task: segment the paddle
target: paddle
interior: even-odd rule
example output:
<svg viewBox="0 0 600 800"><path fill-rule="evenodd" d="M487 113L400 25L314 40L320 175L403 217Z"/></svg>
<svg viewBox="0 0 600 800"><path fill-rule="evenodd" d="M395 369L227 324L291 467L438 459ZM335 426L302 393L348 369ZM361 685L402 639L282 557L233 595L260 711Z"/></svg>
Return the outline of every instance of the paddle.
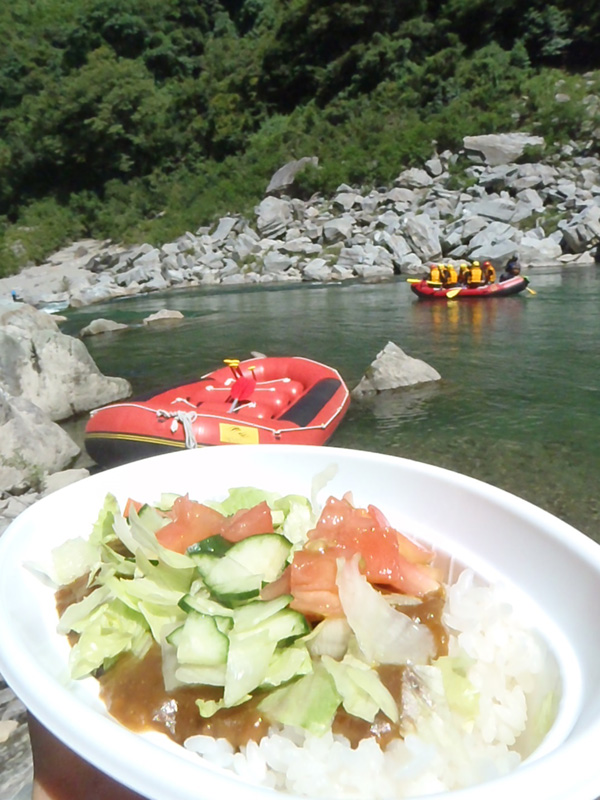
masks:
<svg viewBox="0 0 600 800"><path fill-rule="evenodd" d="M459 288L452 289L446 293L446 298L451 299L455 297L462 289L464 287L457 287Z"/></svg>
<svg viewBox="0 0 600 800"><path fill-rule="evenodd" d="M224 359L224 363L229 366L235 378L242 377L242 374L239 368L240 363L239 359Z"/></svg>
<svg viewBox="0 0 600 800"><path fill-rule="evenodd" d="M237 379L231 388L230 397L234 400L228 413L233 413L236 409L239 403L249 399L255 390L256 385L256 381L243 375Z"/></svg>
<svg viewBox="0 0 600 800"><path fill-rule="evenodd" d="M414 283L412 284L421 283L424 281L429 285L432 286L441 286L442 284L441 282L437 281L432 281L425 279L412 278L408 278L405 280L409 283Z"/></svg>

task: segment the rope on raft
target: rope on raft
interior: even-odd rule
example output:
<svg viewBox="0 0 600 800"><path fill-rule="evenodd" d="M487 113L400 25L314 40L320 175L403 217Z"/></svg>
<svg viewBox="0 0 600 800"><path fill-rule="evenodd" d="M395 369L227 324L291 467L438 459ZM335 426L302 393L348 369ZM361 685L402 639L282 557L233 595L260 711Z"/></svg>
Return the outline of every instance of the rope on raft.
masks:
<svg viewBox="0 0 600 800"><path fill-rule="evenodd" d="M162 417L172 419L170 429L172 433L176 433L179 423L183 428L185 440L185 447L188 449L194 449L198 447L194 434L192 426L198 417L198 414L194 412L184 412L182 411L170 412L163 410L156 410L157 417Z"/></svg>

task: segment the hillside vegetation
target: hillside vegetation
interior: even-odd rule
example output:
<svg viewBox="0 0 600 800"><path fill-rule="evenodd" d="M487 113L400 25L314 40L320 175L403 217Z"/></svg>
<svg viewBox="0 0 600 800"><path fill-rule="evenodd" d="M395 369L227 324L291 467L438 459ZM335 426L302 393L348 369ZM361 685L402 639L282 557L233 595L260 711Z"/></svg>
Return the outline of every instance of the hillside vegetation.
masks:
<svg viewBox="0 0 600 800"><path fill-rule="evenodd" d="M137 0L11 0L0 12L0 276L29 261L38 261L67 240L84 236L129 241L164 241L227 212L246 212L261 198L272 173L290 159L318 155L320 166L302 173L302 192L332 192L342 181L359 186L389 184L401 170L430 158L435 140L438 149L457 149L465 135L517 130L543 135L551 147L575 139L589 154L599 153L600 111L595 100L600 83L600 7L595 0L543 2L539 0Z"/></svg>

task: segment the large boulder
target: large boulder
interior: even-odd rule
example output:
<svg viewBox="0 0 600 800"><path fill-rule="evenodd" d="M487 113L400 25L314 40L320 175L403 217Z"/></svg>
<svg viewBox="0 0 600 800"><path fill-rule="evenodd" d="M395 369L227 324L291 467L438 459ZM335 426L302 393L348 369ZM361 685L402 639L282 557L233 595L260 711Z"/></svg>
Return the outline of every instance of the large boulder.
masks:
<svg viewBox="0 0 600 800"><path fill-rule="evenodd" d="M352 391L352 396L358 398L388 390L409 386L430 381L436 381L441 379L440 374L432 367L425 362L407 355L401 348L392 342L388 342L369 367L357 386Z"/></svg>
<svg viewBox="0 0 600 800"><path fill-rule="evenodd" d="M0 387L16 398L22 397L34 403L54 421L66 419L104 404L127 397L131 394L131 386L125 379L103 376L81 340L62 334L50 315L23 304L17 304L13 309L0 308Z"/></svg>
<svg viewBox="0 0 600 800"><path fill-rule="evenodd" d="M274 173L267 187L266 192L267 195L280 193L288 190L293 186L297 174L309 165L317 167L319 162L318 157L305 157L290 162L283 166Z"/></svg>
<svg viewBox="0 0 600 800"><path fill-rule="evenodd" d="M463 145L466 150L475 152L481 155L485 163L491 166L514 163L524 152L526 147L543 147L545 143L543 137L535 136L524 133L517 132L513 133L488 134L463 137Z"/></svg>
<svg viewBox="0 0 600 800"><path fill-rule="evenodd" d="M68 466L79 453L79 448L72 439L37 406L24 397L12 397L0 387L0 494L4 492L19 492L31 487L40 486L46 474L58 472Z"/></svg>

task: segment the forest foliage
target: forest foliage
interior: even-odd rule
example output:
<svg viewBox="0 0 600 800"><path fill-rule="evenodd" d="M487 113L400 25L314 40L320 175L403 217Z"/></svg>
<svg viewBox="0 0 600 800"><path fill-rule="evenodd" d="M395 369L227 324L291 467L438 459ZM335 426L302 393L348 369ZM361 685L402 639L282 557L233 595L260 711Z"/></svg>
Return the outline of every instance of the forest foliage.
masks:
<svg viewBox="0 0 600 800"><path fill-rule="evenodd" d="M361 186L389 184L402 169L430 158L434 141L439 149L458 147L464 135L515 130L543 135L550 144L586 137L591 153L598 149L596 108L587 101L596 94L600 52L600 8L596 1L486 0L194 0L10 0L0 11L0 275L43 257L69 239L88 236L127 240L165 241L227 212L246 212L261 198L272 173L290 159L318 155L320 166L303 174L302 190L330 192L343 182Z"/></svg>

